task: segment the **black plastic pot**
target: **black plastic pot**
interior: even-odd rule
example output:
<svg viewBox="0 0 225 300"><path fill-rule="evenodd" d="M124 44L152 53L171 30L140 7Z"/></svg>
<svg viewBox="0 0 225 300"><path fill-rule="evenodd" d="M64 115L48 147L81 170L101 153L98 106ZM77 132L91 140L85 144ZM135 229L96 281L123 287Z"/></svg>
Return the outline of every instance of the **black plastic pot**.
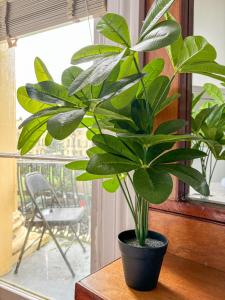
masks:
<svg viewBox="0 0 225 300"><path fill-rule="evenodd" d="M167 249L168 243L167 239L162 235L156 232L152 231L148 231L148 237L154 239L158 240L163 242L163 246L157 248L141 247L130 246L127 242L128 241L135 238L135 230L130 230L122 232L118 235L119 245L122 257L123 266L125 278L127 285L135 290L144 291L155 289L157 285L163 259Z"/></svg>

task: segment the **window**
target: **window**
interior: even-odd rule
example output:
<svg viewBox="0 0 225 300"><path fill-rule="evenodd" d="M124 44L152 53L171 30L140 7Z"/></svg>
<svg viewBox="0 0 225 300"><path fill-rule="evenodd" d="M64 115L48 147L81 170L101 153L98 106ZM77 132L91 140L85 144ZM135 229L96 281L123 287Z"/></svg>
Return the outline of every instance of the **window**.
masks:
<svg viewBox="0 0 225 300"><path fill-rule="evenodd" d="M17 173L17 182L18 190L15 203L18 208L13 214L14 218L12 242L13 262L17 261L33 212L33 205L25 184L25 175L31 172L39 172L44 176L54 189L61 206L73 208L84 208L85 212L82 219L75 228L76 233L87 251L83 251L77 240L73 241L74 237L73 233L68 226L61 224L54 227L53 231L63 251L70 247L67 254L68 260L77 276L73 279L58 249L47 231L43 237L42 246L39 251L36 251L38 241L41 235L42 229L34 225L28 240L28 249L20 267L18 274L14 275L15 263L12 267L11 271L1 277L8 282L19 285L24 288L54 299L72 299L74 291L74 282L89 274L90 270L91 224L90 210L91 196L91 182L76 182L75 178L78 174L66 169L63 165L75 158L86 156L86 150L89 145L84 142L86 133L85 129L81 129L65 141L55 141L48 149L45 145L44 137L37 143L35 147L27 156L16 159L18 160L4 158L7 164L11 161L16 164L14 169ZM18 44L15 50L16 84L17 88L28 82L34 83L36 80L33 69L33 63L35 56L39 56L46 64L55 81L60 83L62 71L70 65L70 58L75 51L91 43L91 34L93 37L93 20L89 20L47 31L19 39ZM16 128L29 115L16 103ZM47 209L50 195L46 195L43 206ZM79 142L80 146L73 145L73 139ZM80 35L80 39L76 39L77 31ZM89 65L83 63L82 67L85 68Z"/></svg>

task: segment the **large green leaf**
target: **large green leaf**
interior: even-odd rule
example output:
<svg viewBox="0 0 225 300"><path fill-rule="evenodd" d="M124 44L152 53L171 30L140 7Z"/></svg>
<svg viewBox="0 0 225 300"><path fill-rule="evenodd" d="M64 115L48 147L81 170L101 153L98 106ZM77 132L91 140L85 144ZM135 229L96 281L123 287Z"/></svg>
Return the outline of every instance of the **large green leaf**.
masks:
<svg viewBox="0 0 225 300"><path fill-rule="evenodd" d="M26 87L24 86L20 87L19 87L17 91L17 98L19 103L24 109L30 113L35 113L39 111L48 108L53 106L51 105L40 102L37 100L31 99L27 93Z"/></svg>
<svg viewBox="0 0 225 300"><path fill-rule="evenodd" d="M115 82L107 84L105 84L100 96L102 99L107 100L111 99L111 102L114 107L118 109L121 109L127 106L135 97L138 87L139 82L144 75L145 74L134 74L127 77L121 79Z"/></svg>
<svg viewBox="0 0 225 300"><path fill-rule="evenodd" d="M45 146L50 146L51 145L53 141L53 137L47 132L46 136L45 137Z"/></svg>
<svg viewBox="0 0 225 300"><path fill-rule="evenodd" d="M59 113L61 113L73 110L73 108L69 107L58 107L54 106L56 107L51 107L40 111L32 115L26 119L20 124L19 129L20 129L26 125L28 123L34 119L46 116L50 116L55 115Z"/></svg>
<svg viewBox="0 0 225 300"><path fill-rule="evenodd" d="M167 46L171 44L176 41L179 37L181 32L180 25L176 22L171 20L167 20L157 24L144 38L144 39L133 47L132 48L133 51L151 51L159 49Z"/></svg>
<svg viewBox="0 0 225 300"><path fill-rule="evenodd" d="M67 89L65 87L54 82L48 81L44 81L46 82L41 82L37 84L27 84L26 87L27 92L30 98L39 100L40 101L44 103L51 104L52 104L64 105L66 101L67 104L72 104L77 107L81 107L85 105L79 99L74 96L69 96L68 93Z"/></svg>
<svg viewBox="0 0 225 300"><path fill-rule="evenodd" d="M146 17L143 25L141 29L140 35L140 39L143 39L152 29L161 18L168 10L175 0L155 0L150 9Z"/></svg>
<svg viewBox="0 0 225 300"><path fill-rule="evenodd" d="M163 143L178 142L183 141L200 140L200 138L190 135L164 135L160 134L156 135L140 134L120 134L118 135L124 139L130 139L144 145L144 146L148 147L156 145Z"/></svg>
<svg viewBox="0 0 225 300"><path fill-rule="evenodd" d="M200 63L197 63L185 65L180 69L181 74L182 73L196 73L200 74L217 79L221 81L225 82L225 66L219 64L215 62L204 62Z"/></svg>
<svg viewBox="0 0 225 300"><path fill-rule="evenodd" d="M86 170L87 164L88 164L88 160L76 160L78 161L74 161L69 163L64 166L67 168L73 170Z"/></svg>
<svg viewBox="0 0 225 300"><path fill-rule="evenodd" d="M159 157L154 161L154 165L162 163L168 163L182 161L188 160L192 160L197 158L201 158L206 156L206 153L203 152L198 150L192 149L186 148L188 149L183 148L185 149L180 148L182 149L177 149L169 151L165 153Z"/></svg>
<svg viewBox="0 0 225 300"><path fill-rule="evenodd" d="M34 61L34 66L36 77L38 82L47 81L53 81L53 79L48 70L46 66L40 58L36 57Z"/></svg>
<svg viewBox="0 0 225 300"><path fill-rule="evenodd" d="M177 164L168 164L160 167L158 165L157 168L159 169L169 173L179 178L180 180L189 185L202 195L207 196L209 195L209 188L204 177L200 172L193 168L188 166Z"/></svg>
<svg viewBox="0 0 225 300"><path fill-rule="evenodd" d="M87 46L79 50L74 54L73 55L71 60L71 64L79 64L85 62L92 61L96 59L104 58L105 57L114 55L119 53L123 50L122 48L111 45L89 45L91 46Z"/></svg>
<svg viewBox="0 0 225 300"><path fill-rule="evenodd" d="M158 109L165 100L167 97L168 93L170 89L170 81L168 77L166 76L159 76L151 83L147 91L148 97L148 101L152 108L154 113L156 113Z"/></svg>
<svg viewBox="0 0 225 300"><path fill-rule="evenodd" d="M83 70L79 67L75 66L72 66L68 68L62 73L62 77L61 80L63 85L67 88L69 88L72 83L76 78Z"/></svg>
<svg viewBox="0 0 225 300"><path fill-rule="evenodd" d="M18 141L17 148L20 149L24 146L24 144L28 142L31 135L36 133L35 132L37 131L45 124L50 117L49 116L45 117L41 117L33 120L24 126L20 134Z"/></svg>
<svg viewBox="0 0 225 300"><path fill-rule="evenodd" d="M65 138L71 134L79 125L82 119L85 114L85 110L81 109L77 110L75 110L62 113L60 113L57 115L48 120L47 125L47 129L51 136L55 138L56 139L61 140Z"/></svg>
<svg viewBox="0 0 225 300"><path fill-rule="evenodd" d="M153 81L156 77L158 77L163 70L164 66L164 60L160 58L157 58L152 60L147 64L145 66L142 70L142 73L145 73L146 75L142 80L145 87L147 90L147 88ZM139 83L139 86L137 94L138 96L143 94L143 87L142 83Z"/></svg>
<svg viewBox="0 0 225 300"><path fill-rule="evenodd" d="M103 154L97 154L92 157L91 158L89 162L87 167L87 171L92 174L101 175L109 175L118 174L131 171L137 169L139 166L139 164L133 161L123 158L119 156L107 153Z"/></svg>
<svg viewBox="0 0 225 300"><path fill-rule="evenodd" d="M119 155L131 160L139 163L139 158L130 151L129 149L118 137L106 134L95 135L92 140L95 145L107 152L110 153Z"/></svg>
<svg viewBox="0 0 225 300"><path fill-rule="evenodd" d="M95 63L90 67L86 70L84 71L74 80L69 89L69 95L71 95L78 91L82 89L89 84L96 85L101 83L105 80L120 61L124 55L126 49L119 54L112 57L107 57L100 60Z"/></svg>
<svg viewBox="0 0 225 300"><path fill-rule="evenodd" d="M89 158L90 158L94 155L97 154L101 154L106 152L100 148L96 146L89 148L86 152Z"/></svg>
<svg viewBox="0 0 225 300"><path fill-rule="evenodd" d="M209 44L205 38L201 36L190 36L184 39L182 50L181 48L180 51L179 57L177 63L177 70L181 70L186 66L188 67L189 65L202 62L204 63L207 62L213 62L216 58L217 55L215 50L213 46Z"/></svg>
<svg viewBox="0 0 225 300"><path fill-rule="evenodd" d="M171 149L174 145L174 142L170 142L166 143L163 143L152 146L148 148L146 158L147 163L149 163L156 158L166 151Z"/></svg>
<svg viewBox="0 0 225 300"><path fill-rule="evenodd" d="M112 13L106 13L100 20L97 24L96 29L103 35L109 39L124 46L129 48L130 46L130 37L128 27L126 20L122 16Z"/></svg>
<svg viewBox="0 0 225 300"><path fill-rule="evenodd" d="M133 178L134 187L137 193L146 200L154 204L159 204L163 202L168 198L172 191L173 185L172 179L170 175L164 172L161 172L156 169L152 168L148 169L139 169L135 171Z"/></svg>
<svg viewBox="0 0 225 300"><path fill-rule="evenodd" d="M172 103L177 100L178 100L178 99L180 96L180 94L176 93L170 96L165 98L164 96L162 100L160 100L159 106L158 104L155 110L155 115L157 114L163 110Z"/></svg>
<svg viewBox="0 0 225 300"><path fill-rule="evenodd" d="M155 131L155 134L167 134L174 133L181 129L185 126L186 121L182 119L178 119L176 120L171 120L161 123Z"/></svg>

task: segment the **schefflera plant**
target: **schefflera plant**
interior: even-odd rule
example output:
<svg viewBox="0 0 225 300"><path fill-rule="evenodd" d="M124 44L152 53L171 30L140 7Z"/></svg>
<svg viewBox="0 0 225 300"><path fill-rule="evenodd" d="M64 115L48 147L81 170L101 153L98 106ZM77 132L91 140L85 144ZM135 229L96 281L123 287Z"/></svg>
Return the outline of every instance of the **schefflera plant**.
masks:
<svg viewBox="0 0 225 300"><path fill-rule="evenodd" d="M78 128L87 128L87 137L92 140L94 146L87 150L88 160L70 162L67 167L74 170L84 171L76 180L89 180L102 179L104 188L113 193L120 187L128 204L134 221L136 236L141 246L145 245L148 229L148 207L150 203L159 204L165 201L169 196L173 187L172 174L193 187L198 192L206 196L210 193L208 186L201 173L189 166L182 164L183 160L191 160L204 157L205 153L196 149L174 149L175 142L191 140L201 138L190 135L177 133L185 126L185 121L180 119L170 120L161 124L155 128L155 119L160 112L177 99L178 95L169 96L170 88L175 76L180 73L194 72L217 78L225 82L225 68L215 62L216 56L215 49L202 37L189 37L182 39L180 25L167 13L174 0L157 0L153 4L143 24L138 40L135 45L131 45L129 29L125 19L120 15L108 13L97 23L97 30L116 45L91 45L80 50L74 54L71 61L73 65L63 72L61 84L55 83L44 64L39 58L35 58L35 67L38 83L27 85L18 89L18 99L21 105L32 115L20 125L22 129L18 143L21 154L27 153L37 142L42 135L46 133L45 141L48 146L53 139L62 140L66 138ZM164 67L164 61L160 58L153 59L142 68L139 61L138 53L155 50L163 47L167 48L174 70L174 75L170 78L161 74ZM82 70L78 65L84 62L93 62L87 70ZM131 195L134 189L135 200Z"/></svg>

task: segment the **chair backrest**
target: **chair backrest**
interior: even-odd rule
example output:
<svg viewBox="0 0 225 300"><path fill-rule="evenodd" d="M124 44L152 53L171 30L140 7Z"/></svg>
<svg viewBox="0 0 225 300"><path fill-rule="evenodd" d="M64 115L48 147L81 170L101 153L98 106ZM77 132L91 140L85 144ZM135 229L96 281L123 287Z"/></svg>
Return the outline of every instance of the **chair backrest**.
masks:
<svg viewBox="0 0 225 300"><path fill-rule="evenodd" d="M42 207L52 207L54 200L58 205L58 200L54 191L52 187L42 174L37 172L33 172L25 175L25 182L27 190L31 197L34 204L39 206L39 202L37 201L38 197L42 197L41 198ZM49 194L51 199L50 200L51 204L47 203L46 202L46 197L48 192Z"/></svg>

